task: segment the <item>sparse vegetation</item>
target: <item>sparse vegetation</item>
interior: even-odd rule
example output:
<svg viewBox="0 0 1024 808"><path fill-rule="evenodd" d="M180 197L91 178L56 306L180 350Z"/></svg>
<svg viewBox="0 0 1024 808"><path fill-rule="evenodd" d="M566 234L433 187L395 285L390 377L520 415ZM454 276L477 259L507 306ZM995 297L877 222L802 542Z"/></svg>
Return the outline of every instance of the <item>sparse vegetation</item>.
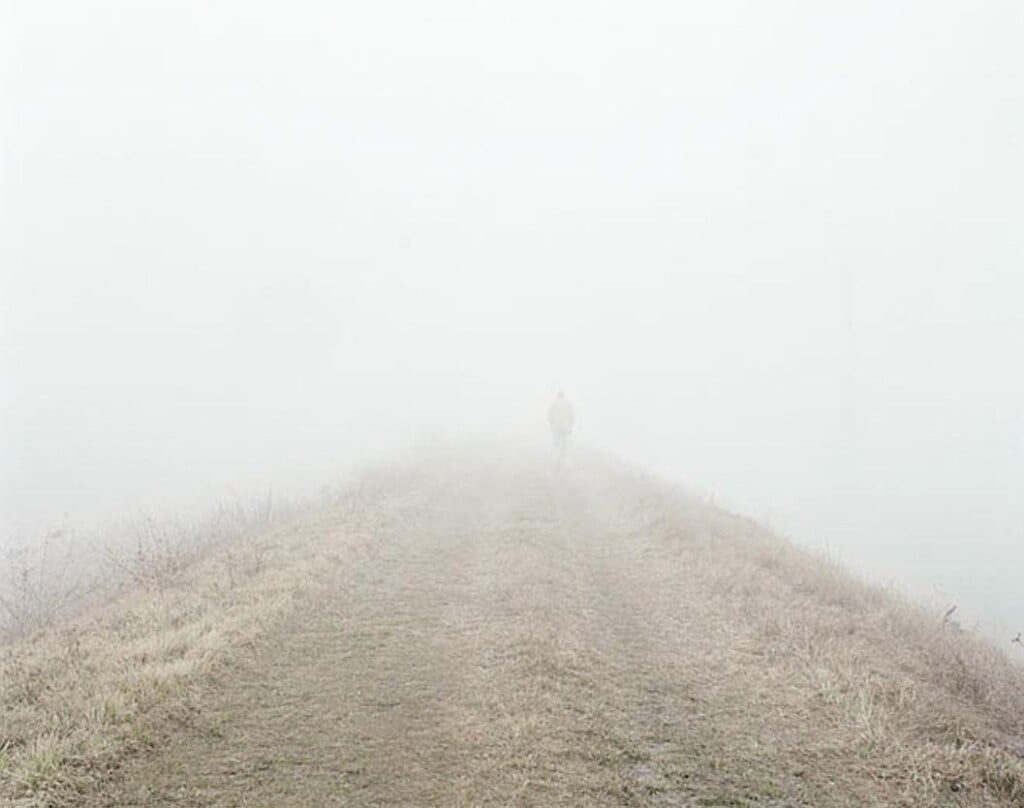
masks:
<svg viewBox="0 0 1024 808"><path fill-rule="evenodd" d="M52 529L35 541L15 541L0 562L0 644L22 638L70 617L88 606L127 588L163 588L173 583L176 577L208 551L285 522L304 510L302 502L278 502L275 507L269 492L263 497L246 502L221 503L203 518L168 517L160 518L141 512L127 520L108 526L101 535L83 537L68 524Z"/></svg>
<svg viewBox="0 0 1024 808"><path fill-rule="evenodd" d="M204 521L158 521L146 516L132 521L102 547L78 542L71 532L52 533L34 549L15 552L4 597L4 638L0 651L0 798L24 800L29 805L63 804L84 785L104 776L125 753L146 747L162 717L161 710L187 715L187 684L221 658L231 646L249 639L290 605L293 593L316 560L298 504L271 512L263 501L250 506L219 507Z"/></svg>
<svg viewBox="0 0 1024 808"><path fill-rule="evenodd" d="M35 543L8 549L0 566L0 570L6 570L6 579L0 586L0 642L24 636L68 614L94 591L96 583L76 568L76 552L79 548L72 530L64 528L51 530Z"/></svg>

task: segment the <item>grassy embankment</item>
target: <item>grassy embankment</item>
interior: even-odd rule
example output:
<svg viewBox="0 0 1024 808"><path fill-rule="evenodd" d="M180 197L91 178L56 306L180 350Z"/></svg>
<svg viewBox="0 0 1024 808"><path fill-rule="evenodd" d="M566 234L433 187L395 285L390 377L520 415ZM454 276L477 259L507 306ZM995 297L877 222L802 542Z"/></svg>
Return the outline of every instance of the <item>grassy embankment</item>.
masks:
<svg viewBox="0 0 1024 808"><path fill-rule="evenodd" d="M722 625L743 625L743 636L755 639L749 655L761 668L780 710L814 710L816 725L826 716L832 729L801 749L801 761L778 759L779 767L819 765L835 768L839 790L845 779L876 782L881 795L895 781L905 804L930 804L1024 805L1024 671L992 644L887 592L856 581L831 564L741 519L699 502L657 482L612 466L592 471L635 523L638 539L672 548L681 575L697 576L711 592ZM170 566L161 566L78 616L27 634L0 649L0 799L27 805L73 804L78 794L112 774L126 756L141 754L191 717L193 687L200 681L230 682L232 650L252 641L285 616L301 595L372 559L386 536L377 526L419 493L417 479L434 473L432 466L420 465L366 476L336 500L285 525L209 547ZM761 729L738 723L725 729L740 741ZM719 669L712 678L727 681L738 672ZM714 760L709 767L728 767L729 760Z"/></svg>

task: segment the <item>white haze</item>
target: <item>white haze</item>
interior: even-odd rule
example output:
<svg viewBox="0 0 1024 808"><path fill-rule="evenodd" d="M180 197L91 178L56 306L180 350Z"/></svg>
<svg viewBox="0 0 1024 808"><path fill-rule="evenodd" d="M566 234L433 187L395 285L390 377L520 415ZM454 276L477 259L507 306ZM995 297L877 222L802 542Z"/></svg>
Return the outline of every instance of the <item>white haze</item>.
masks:
<svg viewBox="0 0 1024 808"><path fill-rule="evenodd" d="M5 536L63 517L86 520L117 509L277 486L299 490L332 481L342 469L426 434L521 436L544 441L544 411L555 390L564 387L579 412L578 438L684 482L886 581L956 602L980 618L1024 629L1024 148L1024 12L1019 2L517 2L90 2L9 2L2 19L2 273L0 277L0 510Z"/></svg>

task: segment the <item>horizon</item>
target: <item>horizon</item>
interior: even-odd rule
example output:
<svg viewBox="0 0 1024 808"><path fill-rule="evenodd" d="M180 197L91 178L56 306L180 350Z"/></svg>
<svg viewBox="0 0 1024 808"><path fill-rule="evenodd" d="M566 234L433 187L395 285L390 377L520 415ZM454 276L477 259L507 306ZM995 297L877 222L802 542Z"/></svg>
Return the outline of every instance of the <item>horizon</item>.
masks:
<svg viewBox="0 0 1024 808"><path fill-rule="evenodd" d="M747 2L711 7L563 2L501 8L454 0L427 8L407 1L354 9L331 4L79 3L55 1L5 6L0 33L0 79L7 113L0 121L0 538L65 518L87 524L120 512L274 490L316 491L352 466L431 434L471 432L546 441L545 409L562 388L578 411L577 438L712 497L879 580L959 605L962 612L1016 632L1024 619L1018 571L1024 566L1024 288L1019 224L1024 218L1023 17L1011 2L871 2L848 10Z"/></svg>

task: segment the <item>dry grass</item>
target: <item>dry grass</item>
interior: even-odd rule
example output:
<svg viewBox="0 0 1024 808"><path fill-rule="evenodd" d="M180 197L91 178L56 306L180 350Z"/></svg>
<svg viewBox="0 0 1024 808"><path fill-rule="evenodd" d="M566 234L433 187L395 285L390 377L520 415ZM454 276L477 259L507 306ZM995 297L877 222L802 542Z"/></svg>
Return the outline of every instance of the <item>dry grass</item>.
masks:
<svg viewBox="0 0 1024 808"><path fill-rule="evenodd" d="M865 584L834 563L791 544L743 518L713 510L656 483L644 481L641 508L659 514L652 531L679 553L680 563L707 584L723 617L749 628L751 646L784 704L783 693L799 694L797 701L828 713L836 728L830 742L841 741L854 769L858 757L886 760L890 770L877 775L901 784L900 805L1024 805L1024 668L986 639L961 628L945 615L933 614L893 592ZM729 728L741 737L742 726Z"/></svg>
<svg viewBox="0 0 1024 808"><path fill-rule="evenodd" d="M274 501L269 491L265 496L246 502L221 503L201 519L176 516L157 518L144 512L110 524L88 535L81 535L70 525L64 523L32 541L13 539L0 560L0 644L23 638L69 618L127 588L159 588L175 579L176 575L212 549L268 530L291 520L314 504L292 501Z"/></svg>
<svg viewBox="0 0 1024 808"><path fill-rule="evenodd" d="M198 532L148 521L136 541L105 557L108 583L117 583L75 617L60 619L68 599L51 608L44 603L49 590L41 586L21 591L28 599L0 655L0 801L35 806L63 805L116 768L126 755L147 748L165 727L189 720L189 685L230 657L230 650L253 639L288 612L296 597L318 580L325 559L364 554L374 539L359 531L361 498L354 491L332 513L345 515L345 529L325 524L323 514L292 518L291 523L274 528L246 522L252 534L238 530L240 514L221 511Z"/></svg>
<svg viewBox="0 0 1024 808"><path fill-rule="evenodd" d="M535 463L504 459L498 472L468 455L392 467L362 476L338 501L296 521L238 541L222 542L132 581L119 596L3 648L0 657L0 798L35 806L72 804L134 754L173 734L188 736L193 685L209 674L232 682L235 651L273 633L295 647L276 657L279 672L326 675L301 649L313 637L330 656L336 693L353 686L374 697L362 708L345 705L353 741L383 730L381 710L392 711L391 742L402 745L415 704L394 701L395 680L407 682L411 646L430 709L442 710L447 749L463 751L454 781L420 768L409 773L458 804L652 804L671 793L695 805L941 805L1024 806L1024 672L988 642L891 594L856 581L835 566L738 517L597 457L578 462L571 484L539 484ZM292 636L294 603L360 563L372 572L337 608L365 612L365 625L325 612L306 636ZM396 766L392 746L374 745L360 765ZM394 668L374 670L357 654L360 642ZM339 646L337 620L351 629L352 646ZM569 785L586 774L591 792L576 796ZM236 694L238 704L259 704L258 692ZM294 717L267 713L285 728Z"/></svg>

